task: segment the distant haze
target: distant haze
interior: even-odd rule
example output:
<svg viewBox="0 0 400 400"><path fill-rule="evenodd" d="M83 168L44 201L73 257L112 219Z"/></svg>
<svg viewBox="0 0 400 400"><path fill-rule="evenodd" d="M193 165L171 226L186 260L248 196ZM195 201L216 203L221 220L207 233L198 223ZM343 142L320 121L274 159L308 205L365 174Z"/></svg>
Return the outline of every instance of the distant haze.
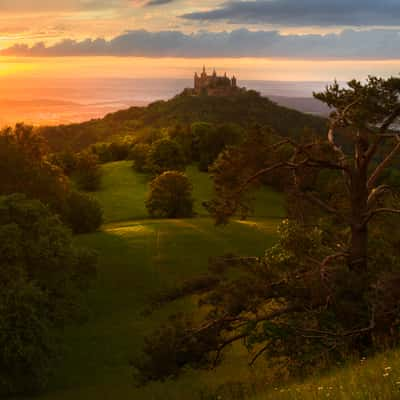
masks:
<svg viewBox="0 0 400 400"><path fill-rule="evenodd" d="M89 119L102 117L108 113L133 106L144 105L157 100L166 100L181 92L184 88L192 86L192 80L186 79L84 79L59 79L46 82L41 80L25 82L18 81L8 87L4 87L0 94L0 125L11 124L21 121L37 125L42 124L58 124L84 121ZM327 82L289 82L267 81L245 81L238 82L242 86L259 91L264 95L270 96L276 102L308 112L319 113L323 111L312 98L312 92L322 90Z"/></svg>

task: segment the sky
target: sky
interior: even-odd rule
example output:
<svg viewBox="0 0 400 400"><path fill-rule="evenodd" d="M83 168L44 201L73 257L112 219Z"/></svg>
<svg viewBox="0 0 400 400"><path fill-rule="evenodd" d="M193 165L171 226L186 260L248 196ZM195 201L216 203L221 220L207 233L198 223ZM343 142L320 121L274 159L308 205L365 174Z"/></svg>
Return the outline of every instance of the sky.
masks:
<svg viewBox="0 0 400 400"><path fill-rule="evenodd" d="M162 0L0 0L0 77L98 77L186 77L204 65L235 72L244 79L299 80L321 80L361 78L369 74L394 75L400 73L400 0Z"/></svg>

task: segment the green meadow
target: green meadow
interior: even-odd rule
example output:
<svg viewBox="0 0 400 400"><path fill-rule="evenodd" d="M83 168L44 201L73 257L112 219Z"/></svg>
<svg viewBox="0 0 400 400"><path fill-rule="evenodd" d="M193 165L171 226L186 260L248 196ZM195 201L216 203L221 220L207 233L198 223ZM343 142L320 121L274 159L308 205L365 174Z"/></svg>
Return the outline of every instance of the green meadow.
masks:
<svg viewBox="0 0 400 400"><path fill-rule="evenodd" d="M277 224L284 215L283 201L280 195L267 189L260 190L256 195L255 216L246 221L235 221L224 227L216 227L200 204L212 196L212 183L208 175L197 171L193 166L186 171L193 184L197 216L191 219L157 220L148 218L144 205L148 182L147 177L134 172L130 162L124 161L103 165L104 174L102 188L96 195L104 210L105 223L100 232L76 237L78 243L96 250L99 255L98 275L88 296L89 315L88 320L66 331L64 356L53 376L49 389L42 399L178 399L196 399L208 387L214 387L231 381L246 380L255 372L246 367L244 351L239 348L233 352L229 360L215 371L207 372L188 371L183 377L176 381L152 384L144 388L135 388L129 361L140 354L143 338L159 325L169 314L191 309L196 305L193 299L180 300L166 305L149 316L143 313L152 297L162 289L179 286L187 279L207 271L209 257L232 253L240 255L262 255L265 250L274 243Z"/></svg>
<svg viewBox="0 0 400 400"><path fill-rule="evenodd" d="M186 371L179 379L156 383L140 388L135 387L129 361L139 355L144 338L160 325L170 314L194 309L196 300L187 298L167 304L151 314L144 313L152 296L165 288L178 286L187 279L206 272L209 257L231 252L240 255L262 255L265 249L274 243L277 224L284 215L283 202L280 195L265 188L256 194L254 217L246 221L233 221L226 227L216 227L201 206L201 202L212 197L212 183L207 175L191 167L186 171L192 181L196 204L197 217L192 219L160 220L148 219L144 205L148 181L146 176L135 173L127 161L105 164L102 190L95 194L103 207L106 221L100 232L76 237L78 243L97 250L100 262L97 277L88 296L89 318L66 331L64 355L53 375L48 391L38 398L44 400L111 400L115 399L160 400L243 400L317 400L321 399L388 400L400 398L400 356L398 350L366 360L356 360L325 375L311 377L304 382L276 382L268 384L270 377L267 370L262 365L252 369L247 367L245 350L240 346L234 347L223 364L213 371Z"/></svg>

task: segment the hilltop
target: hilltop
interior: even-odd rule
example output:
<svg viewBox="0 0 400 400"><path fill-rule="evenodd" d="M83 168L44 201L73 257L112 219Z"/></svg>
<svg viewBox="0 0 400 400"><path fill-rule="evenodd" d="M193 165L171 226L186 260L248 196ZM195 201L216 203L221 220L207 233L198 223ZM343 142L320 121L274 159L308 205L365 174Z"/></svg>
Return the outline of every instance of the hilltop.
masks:
<svg viewBox="0 0 400 400"><path fill-rule="evenodd" d="M58 152L67 148L74 150L79 150L101 141L110 141L117 137L138 137L146 131L171 127L178 124L187 126L198 121L214 123L235 123L243 127L247 127L256 124L273 128L276 132L284 136L299 136L306 127L318 133L326 132L326 119L303 113L280 105L254 91L248 91L232 96L221 97L207 96L193 96L182 93L167 101L157 101L145 107L133 107L106 115L103 119L92 120L84 123L40 128L40 132L46 137L52 149Z"/></svg>

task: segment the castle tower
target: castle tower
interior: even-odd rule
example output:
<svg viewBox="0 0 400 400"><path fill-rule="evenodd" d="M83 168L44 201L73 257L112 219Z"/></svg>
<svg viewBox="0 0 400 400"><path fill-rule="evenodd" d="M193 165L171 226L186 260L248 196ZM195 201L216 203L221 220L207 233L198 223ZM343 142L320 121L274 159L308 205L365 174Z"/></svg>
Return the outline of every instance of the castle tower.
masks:
<svg viewBox="0 0 400 400"><path fill-rule="evenodd" d="M207 78L207 74L206 72L205 65L203 65L203 70L201 76L202 80L203 79Z"/></svg>
<svg viewBox="0 0 400 400"><path fill-rule="evenodd" d="M226 72L222 75L218 76L216 68L212 68L212 73L208 76L205 65L203 65L202 72L194 74L194 88L193 93L199 95L206 94L212 96L230 96L239 93L237 83L237 79L235 76L229 77Z"/></svg>
<svg viewBox="0 0 400 400"><path fill-rule="evenodd" d="M235 88L237 87L237 80L235 76L233 76L231 81L232 83L232 87Z"/></svg>

